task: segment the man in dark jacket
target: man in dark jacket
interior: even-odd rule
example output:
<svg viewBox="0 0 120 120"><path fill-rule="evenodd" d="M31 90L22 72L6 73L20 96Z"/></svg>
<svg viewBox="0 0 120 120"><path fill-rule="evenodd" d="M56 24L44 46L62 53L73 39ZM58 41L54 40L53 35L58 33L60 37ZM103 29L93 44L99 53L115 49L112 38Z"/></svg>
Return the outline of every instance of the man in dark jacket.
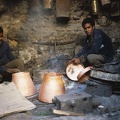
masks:
<svg viewBox="0 0 120 120"><path fill-rule="evenodd" d="M14 59L14 57L11 52L9 45L6 41L3 41L3 30L1 26L0 29L0 73L3 77L3 81L11 81L12 73L21 72L19 71L24 71L24 63L22 59Z"/></svg>
<svg viewBox="0 0 120 120"><path fill-rule="evenodd" d="M86 65L99 66L104 63L112 61L113 55L113 51L112 42L110 38L106 33L99 29L96 29L95 27L95 23L93 19L91 18L87 18L83 20L82 25L87 36L86 37L86 43L84 47L75 55L73 59L68 62L72 62L76 64L83 63L85 66L85 63L89 63Z"/></svg>

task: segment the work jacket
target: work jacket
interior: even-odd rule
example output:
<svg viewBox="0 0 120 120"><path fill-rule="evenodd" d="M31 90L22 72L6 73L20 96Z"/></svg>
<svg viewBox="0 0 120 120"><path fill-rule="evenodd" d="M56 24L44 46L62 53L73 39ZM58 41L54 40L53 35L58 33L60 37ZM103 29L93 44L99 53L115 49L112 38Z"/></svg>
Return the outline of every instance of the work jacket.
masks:
<svg viewBox="0 0 120 120"><path fill-rule="evenodd" d="M11 52L9 44L5 41L3 41L3 42L0 46L0 75L3 71L4 73L7 69L7 67L5 67L5 63L6 64L14 59L14 57Z"/></svg>

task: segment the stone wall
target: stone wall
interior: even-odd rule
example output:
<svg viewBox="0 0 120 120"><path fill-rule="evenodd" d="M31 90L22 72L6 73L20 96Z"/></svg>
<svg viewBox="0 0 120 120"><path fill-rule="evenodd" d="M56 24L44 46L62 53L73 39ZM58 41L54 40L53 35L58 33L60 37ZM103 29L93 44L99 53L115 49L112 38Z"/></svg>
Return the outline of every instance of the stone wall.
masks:
<svg viewBox="0 0 120 120"><path fill-rule="evenodd" d="M4 30L4 39L9 42L10 45L12 49L13 54L17 57L21 57L24 61L26 66L26 69L35 69L38 67L44 68L48 68L50 60L58 58L63 58L68 59L72 58L75 52L79 49L78 45L80 42L80 48L83 43L83 39L85 35L84 31L81 26L81 22L85 17L89 16L89 5L85 8L84 9L85 3L83 3L84 5L80 4L80 0L76 0L71 2L70 15L70 19L68 23L58 23L56 19L56 11L55 0L53 5L51 9L44 9L42 5L40 0L1 0L0 3L0 26L2 26ZM101 23L101 25L96 22L96 27L102 29L111 37L113 42L118 44L115 44L115 50L118 46L119 41L120 43L120 21L119 17L115 17L115 19L111 19L112 23L108 26L104 27L105 26L101 26L106 20L106 18L107 17L103 16L96 19ZM54 63L57 64L58 60Z"/></svg>

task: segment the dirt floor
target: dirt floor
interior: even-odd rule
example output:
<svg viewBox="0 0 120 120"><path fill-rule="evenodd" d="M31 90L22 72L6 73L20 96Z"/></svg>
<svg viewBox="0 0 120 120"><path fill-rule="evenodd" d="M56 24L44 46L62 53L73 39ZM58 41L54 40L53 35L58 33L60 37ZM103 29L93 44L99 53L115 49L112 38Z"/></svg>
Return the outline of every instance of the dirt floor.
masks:
<svg viewBox="0 0 120 120"><path fill-rule="evenodd" d="M58 109L58 108L55 104L51 103L45 103L38 100L38 95L41 84L41 80L40 82L37 78L37 80L33 80L35 85L36 90L36 94L32 96L26 98L30 101L35 105L36 105L36 108L28 111L27 112L15 113L8 115L2 118L0 118L2 120L22 120L20 119L29 120L120 120L120 108L113 110L115 111L110 111L103 109L100 107L95 107L92 112L86 113L81 113L83 114L79 116L63 115L54 114L53 111L53 109ZM67 76L63 75L63 79L65 84L66 94L74 94L82 92L85 92L87 85L86 83L80 83L69 80ZM81 114L80 112L79 114ZM117 96L116 97L117 99Z"/></svg>
<svg viewBox="0 0 120 120"><path fill-rule="evenodd" d="M56 108L58 107L53 104L46 103L40 102L37 98L37 96L35 97L28 99L36 105L36 108L32 110L28 111L31 113L32 113L33 117L34 120L89 120L87 119L92 120L119 120L120 116L120 111L118 110L119 111L110 112L112 113L96 108L94 109L92 113L85 114L84 116L67 116L54 114L52 111L52 109L58 109ZM87 86L85 83L79 84L78 82L74 82L70 80L65 76L63 76L63 78L66 82L67 83L66 88L66 94L70 94L71 93L76 94L74 93L84 92ZM37 95L38 94L40 87L41 83L40 85L39 82L36 84L35 85L37 91Z"/></svg>

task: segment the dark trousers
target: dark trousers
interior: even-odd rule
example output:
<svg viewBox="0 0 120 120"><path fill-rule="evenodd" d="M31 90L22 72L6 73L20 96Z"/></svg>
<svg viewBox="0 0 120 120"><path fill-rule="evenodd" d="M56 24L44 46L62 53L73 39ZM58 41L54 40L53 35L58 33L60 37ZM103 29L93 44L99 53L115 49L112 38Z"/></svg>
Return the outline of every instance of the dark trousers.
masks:
<svg viewBox="0 0 120 120"><path fill-rule="evenodd" d="M99 54L89 54L87 57L87 61L91 64L89 65L96 66L100 66L100 65L105 63L105 60L103 56Z"/></svg>
<svg viewBox="0 0 120 120"><path fill-rule="evenodd" d="M102 66L100 65L105 63L105 60L103 56L99 54L90 54L86 57L88 58L86 60L82 55L80 58L81 63L86 67L91 66Z"/></svg>

